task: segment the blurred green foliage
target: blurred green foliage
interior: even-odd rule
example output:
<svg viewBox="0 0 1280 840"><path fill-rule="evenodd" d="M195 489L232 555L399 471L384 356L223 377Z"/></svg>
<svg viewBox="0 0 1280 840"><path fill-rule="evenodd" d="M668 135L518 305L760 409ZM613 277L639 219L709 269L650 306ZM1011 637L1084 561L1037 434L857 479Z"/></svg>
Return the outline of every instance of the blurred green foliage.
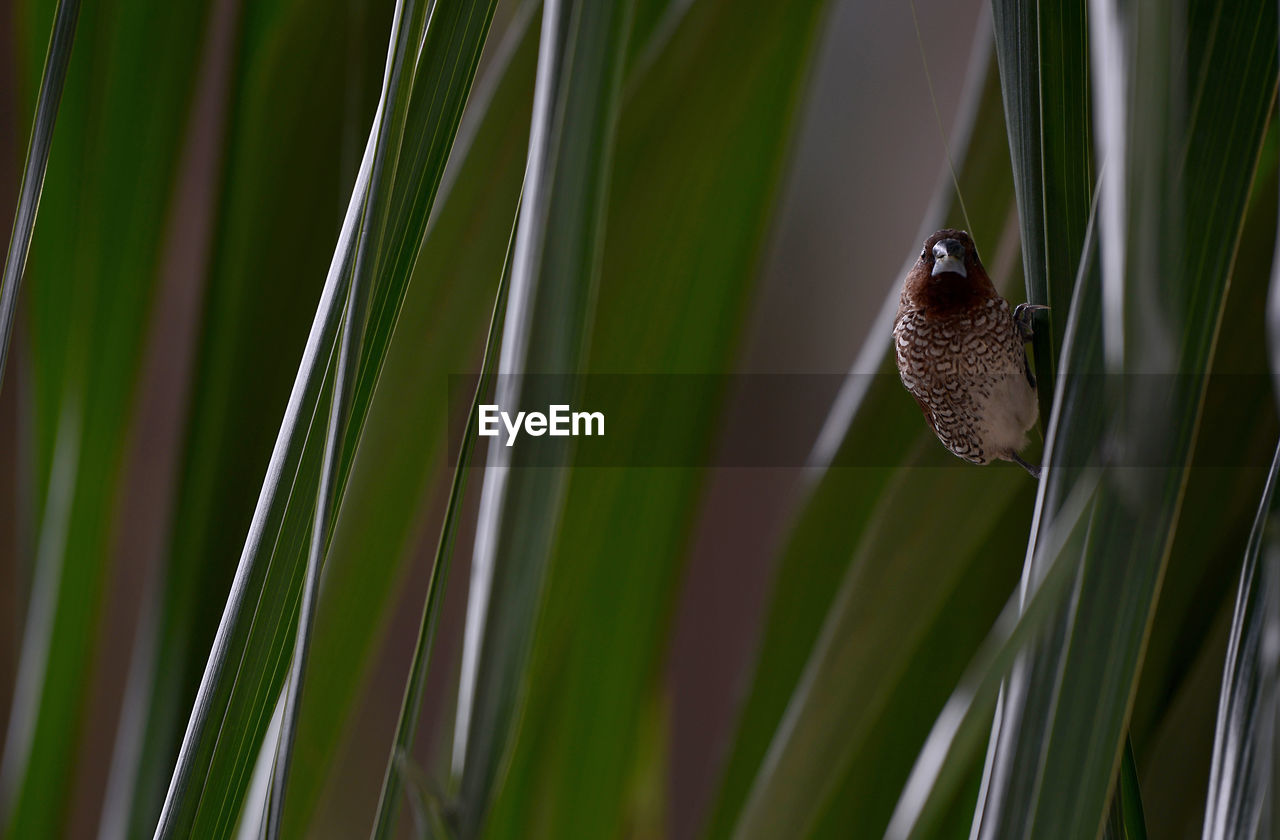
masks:
<svg viewBox="0 0 1280 840"><path fill-rule="evenodd" d="M641 0L611 7L569 2L403 4L414 54L382 130L381 170L360 166L378 98L395 4L340 0L156 4L111 0L84 6L71 52L4 386L18 413L19 545L6 565L20 586L19 666L0 771L0 835L16 838L152 835L168 794L161 834L227 837L257 827L277 731L269 726L289 664L348 278L366 233L368 309L347 430L332 474L337 487L281 833L305 838L368 830L375 807L355 790L384 767L458 837L882 837L893 815L923 813L914 836L1126 837L1199 836L1207 797L1219 814L1272 808L1275 693L1248 693L1276 671L1266 646L1234 643L1224 676L1226 639L1261 639L1276 603L1234 594L1265 591L1275 551L1262 487L1280 429L1265 348L1277 211L1277 9L1262 0L992 2L952 139L956 184L944 177L920 228L969 224L1006 296L1050 303L1035 345L1049 470L1039 488L1015 468L960 466L938 445L895 378L884 314L869 332L849 395L833 412L778 552L771 597L702 824L675 824L667 810L673 746L667 657L714 456L731 427L729 383L676 402L660 376L637 376L620 407L678 467L564 465L520 471L504 491L478 463L456 465L459 404L450 404L450 377L476 368L523 180L546 202L520 215L512 279L523 298L501 338L506 369L592 374L727 374L739 367L830 3ZM406 640L388 637L401 609L419 615L412 560L440 529L442 488L456 467L474 474L451 559L450 592L467 589L467 559L496 558L489 639L469 643L479 671L464 765L388 753L390 727L361 717L370 695L401 694ZM147 399L149 352L182 360L173 477L150 521L126 516ZM17 134L31 125L56 2L15 0L9 14ZM98 709L115 578L146 579L125 696ZM444 656L425 673L440 724L424 738L447 752L458 677ZM195 283L201 305L176 347L154 344L174 282ZM971 737L922 756L957 707L985 733L1001 680L1006 688L990 751ZM1066 570L1069 596L1019 615L1048 568ZM936 759L948 769L918 802L903 787ZM107 757L99 722L123 702L125 720ZM1175 384L1160 411L1139 376L1156 372ZM208 218L203 251L177 234L186 217ZM131 555L129 527L149 529L159 557ZM375 765L346 766L351 743L374 740ZM480 494L506 499L502 517L475 514ZM639 442L615 435L604 442L620 464ZM354 813L341 827L325 822L335 797ZM195 277L171 276L184 247ZM1221 819L1206 837L1242 836ZM213 167L203 190L190 186L200 165ZM1263 745L1243 757L1227 735Z"/></svg>

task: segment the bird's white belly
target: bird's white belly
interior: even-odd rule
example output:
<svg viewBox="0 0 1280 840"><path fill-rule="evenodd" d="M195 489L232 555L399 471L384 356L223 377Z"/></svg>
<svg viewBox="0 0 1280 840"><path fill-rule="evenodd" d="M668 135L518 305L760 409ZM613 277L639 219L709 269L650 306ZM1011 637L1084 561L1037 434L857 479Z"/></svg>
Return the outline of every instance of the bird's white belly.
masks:
<svg viewBox="0 0 1280 840"><path fill-rule="evenodd" d="M975 413L978 420L975 424L975 430L985 452L996 457L1002 457L1005 453L1018 451L1027 445L1027 432L1036 422L1038 411L1036 395L1022 370L1015 373L1007 372L996 375L991 382L988 396L979 396L980 405Z"/></svg>

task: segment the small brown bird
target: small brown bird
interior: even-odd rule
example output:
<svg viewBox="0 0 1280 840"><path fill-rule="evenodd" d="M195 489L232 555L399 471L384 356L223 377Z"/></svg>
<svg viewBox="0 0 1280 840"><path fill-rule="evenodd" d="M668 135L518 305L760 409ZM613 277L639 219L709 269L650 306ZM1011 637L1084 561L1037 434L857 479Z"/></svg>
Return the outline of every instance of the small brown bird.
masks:
<svg viewBox="0 0 1280 840"><path fill-rule="evenodd" d="M942 444L956 456L981 465L997 458L1017 463L1038 479L1040 468L1017 455L1027 443L1027 431L1036 423L1038 412L1036 384L1023 346L1032 336L1031 321L1034 311L1048 307L1021 304L1011 313L1009 303L998 294L979 259L971 236L964 231L944 229L929 236L917 261L906 278L894 327L896 359L903 384L915 398Z"/></svg>

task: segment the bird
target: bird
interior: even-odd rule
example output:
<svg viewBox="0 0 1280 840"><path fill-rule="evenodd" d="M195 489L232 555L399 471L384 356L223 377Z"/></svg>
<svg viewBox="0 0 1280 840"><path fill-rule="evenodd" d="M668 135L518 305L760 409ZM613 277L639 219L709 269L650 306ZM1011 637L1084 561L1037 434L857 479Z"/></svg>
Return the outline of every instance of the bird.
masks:
<svg viewBox="0 0 1280 840"><path fill-rule="evenodd" d="M930 235L904 282L893 330L896 360L902 383L915 399L939 441L954 455L978 465L1001 459L1016 463L1038 480L1041 468L1017 454L1028 444L1027 433L1038 420L1037 386L1024 347L1033 337L1033 313L1049 307L1024 303L1014 309L996 290L980 260L973 239L965 230L943 229Z"/></svg>

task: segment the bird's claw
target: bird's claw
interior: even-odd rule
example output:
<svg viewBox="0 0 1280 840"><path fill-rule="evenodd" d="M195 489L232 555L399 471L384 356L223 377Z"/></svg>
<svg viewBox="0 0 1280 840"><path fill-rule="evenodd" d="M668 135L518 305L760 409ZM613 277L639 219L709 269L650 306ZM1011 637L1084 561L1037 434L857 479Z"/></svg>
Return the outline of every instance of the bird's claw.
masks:
<svg viewBox="0 0 1280 840"><path fill-rule="evenodd" d="M1009 452L1009 459L1020 466L1030 474L1032 478L1038 481L1040 479L1042 470L1040 465L1033 464L1023 459L1015 452Z"/></svg>
<svg viewBox="0 0 1280 840"><path fill-rule="evenodd" d="M1033 324L1035 311L1048 310L1049 306L1026 303L1022 303L1015 307L1012 317L1019 335L1024 343L1028 343L1032 341L1034 334L1034 328Z"/></svg>

